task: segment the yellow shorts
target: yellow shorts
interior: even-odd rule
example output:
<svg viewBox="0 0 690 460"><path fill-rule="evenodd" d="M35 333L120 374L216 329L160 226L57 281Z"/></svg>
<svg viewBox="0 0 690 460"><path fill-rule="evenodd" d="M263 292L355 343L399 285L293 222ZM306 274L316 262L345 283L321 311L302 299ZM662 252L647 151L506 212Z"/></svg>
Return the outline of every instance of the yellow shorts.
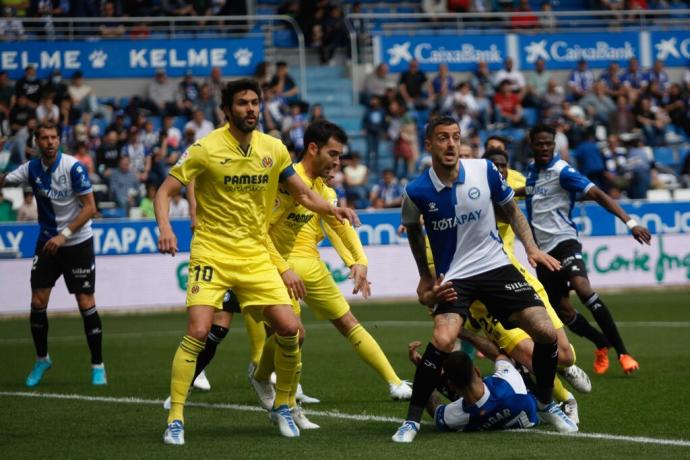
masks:
<svg viewBox="0 0 690 460"><path fill-rule="evenodd" d="M236 295L242 310L246 307L255 306L292 305L292 301L275 266L271 262L267 252L252 259L233 259L203 254L192 254L190 258L186 302L186 306L207 305L221 310L225 293L230 288Z"/></svg>
<svg viewBox="0 0 690 460"><path fill-rule="evenodd" d="M489 313L485 305L479 301L475 301L470 307L470 318L468 322L469 329L475 332L483 331L487 337L508 353L512 352L516 345L522 341L531 338L526 332L519 328L509 329L505 329L501 323ZM528 271L520 264L514 261L514 265L523 275L526 281L531 285L542 301L551 320L556 330L563 328L563 324L549 302L547 294L542 284Z"/></svg>
<svg viewBox="0 0 690 460"><path fill-rule="evenodd" d="M307 293L304 302L319 320L334 320L339 318L346 314L351 308L340 291L326 265L321 259L315 258L303 258L295 257L288 260L289 264L295 272L303 281L305 285Z"/></svg>

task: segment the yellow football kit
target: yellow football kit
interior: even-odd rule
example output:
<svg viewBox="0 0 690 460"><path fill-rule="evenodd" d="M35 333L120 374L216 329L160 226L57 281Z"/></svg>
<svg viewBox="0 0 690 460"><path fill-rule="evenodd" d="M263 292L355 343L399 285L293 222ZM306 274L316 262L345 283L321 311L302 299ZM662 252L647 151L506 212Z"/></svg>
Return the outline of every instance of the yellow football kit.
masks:
<svg viewBox="0 0 690 460"><path fill-rule="evenodd" d="M279 140L259 132L253 132L249 148L245 152L226 126L214 131L188 148L176 166L171 169L170 174L185 185L195 178L195 194L197 202L197 226L191 243L187 305L208 305L220 309L225 292L230 287L236 295L241 307L271 305L289 305L290 301L287 291L267 252L268 221L277 193L279 182L294 173L289 152Z"/></svg>
<svg viewBox="0 0 690 460"><path fill-rule="evenodd" d="M271 242L269 246L272 261L281 273L290 268L303 280L307 293L304 301L319 319L333 320L342 317L349 309L349 305L340 291L326 265L321 259L318 249L318 244L323 238L324 229L329 235L332 242L347 265L358 264L367 265L368 261L356 232L348 222L342 223L333 217L323 218L295 202L293 198L285 193L279 192L272 215L269 233ZM299 163L294 166L295 171L310 188L328 201L335 204L335 192L325 184L320 177L313 180L306 175L303 164Z"/></svg>

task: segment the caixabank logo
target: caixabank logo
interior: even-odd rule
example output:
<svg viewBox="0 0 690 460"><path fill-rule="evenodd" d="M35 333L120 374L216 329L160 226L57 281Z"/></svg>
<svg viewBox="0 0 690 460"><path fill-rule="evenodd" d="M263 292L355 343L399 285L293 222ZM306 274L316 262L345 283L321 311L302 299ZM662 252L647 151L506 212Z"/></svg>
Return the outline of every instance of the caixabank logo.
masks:
<svg viewBox="0 0 690 460"><path fill-rule="evenodd" d="M673 31L671 32L653 32L651 35L653 59L664 61L667 66L685 66L690 60L690 31Z"/></svg>
<svg viewBox="0 0 690 460"><path fill-rule="evenodd" d="M407 69L409 62L416 59L422 71L437 71L440 64L447 64L450 71L467 71L474 70L479 62L486 62L493 68L499 68L506 55L506 37L501 35L489 35L479 36L465 35L461 36L449 35L447 36L401 36L379 37L379 57L381 62L385 62L393 72L399 72Z"/></svg>
<svg viewBox="0 0 690 460"><path fill-rule="evenodd" d="M635 33L619 33L615 34L568 34L520 36L520 61L523 68L528 68L540 59L545 60L548 69L574 69L580 60L586 60L590 68L604 68L612 62L622 63L634 57L639 57L639 35Z"/></svg>

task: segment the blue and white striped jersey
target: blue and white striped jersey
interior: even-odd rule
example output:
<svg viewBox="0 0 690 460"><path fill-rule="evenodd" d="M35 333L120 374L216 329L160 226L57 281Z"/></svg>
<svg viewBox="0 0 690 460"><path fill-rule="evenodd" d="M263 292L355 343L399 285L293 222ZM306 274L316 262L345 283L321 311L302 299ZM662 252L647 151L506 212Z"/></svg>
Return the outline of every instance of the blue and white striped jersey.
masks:
<svg viewBox="0 0 690 460"><path fill-rule="evenodd" d="M535 240L540 249L546 252L550 251L563 241L577 239L578 233L571 216L577 194L587 192L595 185L558 156L554 157L547 165L539 166L532 162L528 167L525 191L526 195L526 204L528 220L532 228Z"/></svg>
<svg viewBox="0 0 690 460"><path fill-rule="evenodd" d="M462 398L449 404L438 406L435 413L435 420L437 428L442 431L486 431L502 429L513 429L530 428L538 423L536 398L528 392L522 377L510 362L503 360L498 360L495 364L495 372L492 376L484 378L484 394L475 404L465 405Z"/></svg>
<svg viewBox="0 0 690 460"><path fill-rule="evenodd" d="M38 244L46 243L51 237L55 236L72 222L80 212L81 204L78 197L92 192L92 187L86 168L72 156L59 153L56 161L48 168L43 165L40 158L35 158L17 168L6 176L5 181L6 185L31 185L37 204L40 229ZM72 246L80 243L92 237L91 220L90 220L67 239L64 246Z"/></svg>
<svg viewBox="0 0 690 460"><path fill-rule="evenodd" d="M504 180L494 165L487 160L472 159L459 161L459 175L452 187L445 186L431 167L407 186L402 213L402 224L419 223L419 215L423 216L426 229L434 259L437 276L443 273L446 281L471 277L510 264L509 260L504 251L498 231L493 207L494 203L502 205L513 199L514 193Z"/></svg>

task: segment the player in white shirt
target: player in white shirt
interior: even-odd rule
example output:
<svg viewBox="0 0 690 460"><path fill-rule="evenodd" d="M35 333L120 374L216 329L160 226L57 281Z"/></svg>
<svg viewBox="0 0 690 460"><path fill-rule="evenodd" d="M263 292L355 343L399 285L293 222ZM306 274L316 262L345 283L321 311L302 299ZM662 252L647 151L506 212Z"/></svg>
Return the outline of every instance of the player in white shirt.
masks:
<svg viewBox="0 0 690 460"><path fill-rule="evenodd" d="M514 194L493 164L487 160L458 160L461 135L457 122L448 116L429 121L425 137L425 148L432 153L432 166L407 186L402 209L402 224L407 227L409 242L420 276L417 292L420 297L443 281L452 285L451 295L433 308L434 329L432 338L423 355L423 365L418 366L413 383L413 392L406 420L392 438L396 442L412 442L418 431L422 414L429 397L439 381L442 364L454 346L472 302L478 299L486 305L490 313L505 325L517 325L530 335L535 343L532 366L537 380L536 391L540 415L561 431L576 432L578 427L553 403L552 392L557 363L557 347L556 332L539 297L517 269L510 262L503 249L497 228L494 206L498 205L524 245L531 265L544 264L548 269L559 270L560 264L551 257L540 251L532 238L529 226L513 199ZM436 274L430 273L426 252L426 244L420 221L422 215L435 262Z"/></svg>
<svg viewBox="0 0 690 460"><path fill-rule="evenodd" d="M647 228L637 223L610 197L567 163L554 154L556 132L551 126L537 125L530 132L529 137L535 160L529 167L524 191L529 222L539 248L557 259L563 268L559 271L553 272L537 267L537 275L547 292L550 301L562 320L573 332L594 342L596 346L594 369L597 374L603 374L608 368L608 350L612 345L618 354L619 362L624 372L629 374L639 369L639 364L629 355L609 310L589 282L576 227L570 215L578 194L594 200L607 210L626 223L635 239L642 244L650 244L651 236ZM593 328L586 319L577 313L569 299L569 289L575 290L582 303L590 310L602 332Z"/></svg>
<svg viewBox="0 0 690 460"><path fill-rule="evenodd" d="M97 211L87 169L73 157L59 152L59 134L57 126L51 123L42 123L36 130L36 141L40 156L29 161L7 175L0 175L0 187L6 185L31 186L38 205L38 217L40 229L31 271L31 304L30 323L37 359L31 372L26 379L26 386L33 387L39 384L46 371L53 366L48 351L48 329L47 308L51 291L57 279L63 275L69 292L75 295L83 320L88 345L91 353L92 381L93 385L103 385L107 383L102 357L102 324L95 305L95 260L91 219Z"/></svg>

